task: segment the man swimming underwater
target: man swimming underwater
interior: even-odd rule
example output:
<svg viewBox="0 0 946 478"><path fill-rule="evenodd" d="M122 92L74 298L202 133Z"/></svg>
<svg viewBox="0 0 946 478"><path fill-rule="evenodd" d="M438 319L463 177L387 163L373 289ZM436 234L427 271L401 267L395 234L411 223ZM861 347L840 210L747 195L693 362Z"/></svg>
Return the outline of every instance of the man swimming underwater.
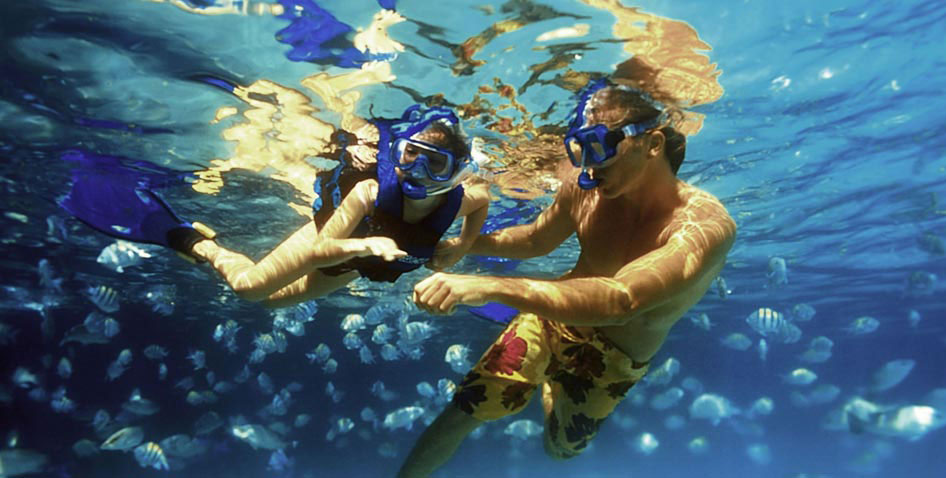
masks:
<svg viewBox="0 0 946 478"><path fill-rule="evenodd" d="M559 460L579 455L596 434L601 423L647 371L649 363L678 319L698 302L723 267L736 233L735 224L717 198L675 177L685 152L685 137L671 126L668 117L671 113L638 90L601 81L585 88L565 139L566 153L579 171L559 189L554 203L533 222L479 237L468 253L524 259L548 254L575 232L582 250L574 268L560 279L542 280L517 277L487 277L437 273L416 285L413 298L420 308L435 314L450 314L458 304L478 305L495 300L521 311L466 376L452 402L426 430L400 470L399 477L425 477L447 461L470 432L483 423L520 412L540 385L545 416L545 450Z"/></svg>

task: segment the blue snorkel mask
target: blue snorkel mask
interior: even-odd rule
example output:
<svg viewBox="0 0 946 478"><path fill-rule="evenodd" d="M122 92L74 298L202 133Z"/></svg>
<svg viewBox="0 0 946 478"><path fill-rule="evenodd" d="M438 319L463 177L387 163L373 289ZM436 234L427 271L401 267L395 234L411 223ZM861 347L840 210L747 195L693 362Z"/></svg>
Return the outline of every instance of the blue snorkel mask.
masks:
<svg viewBox="0 0 946 478"><path fill-rule="evenodd" d="M389 152L389 157L396 168L405 173L401 183L402 192L410 199L423 199L429 196L446 193L477 170L478 166L470 154L458 158L452 151L411 137L425 130L435 122L442 122L452 128L458 127L460 123L453 111L442 107L436 107L421 111L420 105L414 105L404 112L401 122L392 127L393 139Z"/></svg>
<svg viewBox="0 0 946 478"><path fill-rule="evenodd" d="M663 113L650 120L634 123L627 123L619 128L612 130L601 124L587 126L587 119L585 109L593 94L608 86L626 87L613 84L606 79L600 79L593 82L581 93L578 105L564 140L565 149L573 166L583 169L577 180L580 188L586 190L594 189L600 181L591 178L587 169L601 167L616 154L618 144L626 138L636 136L661 126L667 119ZM645 92L639 92L644 99L658 110L663 110Z"/></svg>

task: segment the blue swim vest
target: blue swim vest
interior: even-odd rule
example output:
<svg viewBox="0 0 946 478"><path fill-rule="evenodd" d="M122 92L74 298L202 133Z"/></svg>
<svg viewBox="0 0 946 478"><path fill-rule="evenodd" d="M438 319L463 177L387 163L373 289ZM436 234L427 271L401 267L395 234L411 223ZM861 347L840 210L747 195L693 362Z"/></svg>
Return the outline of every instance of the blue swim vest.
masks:
<svg viewBox="0 0 946 478"><path fill-rule="evenodd" d="M321 230L343 198L360 181L374 177L380 183L373 213L363 218L350 237L357 238L381 236L390 238L409 255L395 261L385 261L378 257L355 258L338 265L319 269L327 275L339 275L356 269L362 276L374 281L394 282L402 274L416 269L425 264L432 258L435 247L455 219L463 200L465 190L460 185L445 194L445 201L422 221L412 224L403 220L403 191L398 181L394 163L390 158L390 147L393 142L392 126L402 120L373 119L380 134L377 161L372 167L356 169L345 158L345 147L353 138L345 133L336 136L340 153L338 158L339 164L331 173L317 178L314 187L320 198L313 204L315 225ZM323 198L331 198L333 207L327 207Z"/></svg>

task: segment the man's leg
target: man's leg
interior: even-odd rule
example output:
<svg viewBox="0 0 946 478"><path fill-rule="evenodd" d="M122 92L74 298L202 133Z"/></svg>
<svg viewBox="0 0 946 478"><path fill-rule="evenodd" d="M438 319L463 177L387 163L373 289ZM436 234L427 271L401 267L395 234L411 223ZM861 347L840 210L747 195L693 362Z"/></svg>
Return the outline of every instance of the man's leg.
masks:
<svg viewBox="0 0 946 478"><path fill-rule="evenodd" d="M420 437L397 475L400 478L427 477L451 458L467 435L483 423L452 404L448 404L444 410Z"/></svg>
<svg viewBox="0 0 946 478"><path fill-rule="evenodd" d="M548 457L558 460L565 460L578 455L567 448L562 447L558 438L558 430L561 425L561 411L556 415L556 401L561 402L560 398L562 393L561 385L556 382L545 382L542 386L542 402L545 418L543 438L544 449Z"/></svg>

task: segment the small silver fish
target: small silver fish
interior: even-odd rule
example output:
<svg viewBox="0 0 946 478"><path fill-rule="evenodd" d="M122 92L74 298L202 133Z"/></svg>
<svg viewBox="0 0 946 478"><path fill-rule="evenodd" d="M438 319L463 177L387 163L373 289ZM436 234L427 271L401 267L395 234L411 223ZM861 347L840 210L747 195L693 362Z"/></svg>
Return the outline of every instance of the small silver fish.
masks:
<svg viewBox="0 0 946 478"><path fill-rule="evenodd" d="M72 373L72 365L67 357L62 357L59 362L57 366L57 372L60 377L64 379L70 378Z"/></svg>
<svg viewBox="0 0 946 478"><path fill-rule="evenodd" d="M8 449L0 450L0 476L9 477L39 473L43 472L47 465L48 459L44 454L31 450L18 448Z"/></svg>
<svg viewBox="0 0 946 478"><path fill-rule="evenodd" d="M903 381L910 373L916 364L916 361L911 359L899 359L886 362L882 367L875 372L873 376L872 391L877 392L889 390Z"/></svg>
<svg viewBox="0 0 946 478"><path fill-rule="evenodd" d="M155 414L160 410L160 406L154 402L141 396L140 390L136 388L133 391L128 401L122 404L122 408L127 411L137 415L148 416Z"/></svg>
<svg viewBox="0 0 946 478"><path fill-rule="evenodd" d="M52 394L50 402L51 408L57 413L68 414L75 410L76 407L75 402L68 398L64 387L61 387Z"/></svg>
<svg viewBox="0 0 946 478"><path fill-rule="evenodd" d="M309 359L310 363L319 362L317 363L323 364L329 359L331 352L330 347L323 343L321 343L311 352L306 354L306 357Z"/></svg>
<svg viewBox="0 0 946 478"><path fill-rule="evenodd" d="M347 332L356 332L362 330L366 327L366 323L364 317L359 314L350 314L343 318L340 324L341 329Z"/></svg>
<svg viewBox="0 0 946 478"><path fill-rule="evenodd" d="M152 311L163 316L169 316L173 314L176 304L177 289L175 285L159 284L157 285L152 285L146 288L143 294L144 299L149 305Z"/></svg>
<svg viewBox="0 0 946 478"><path fill-rule="evenodd" d="M797 368L784 377L785 382L791 385L806 386L817 380L817 375L809 369L803 368Z"/></svg>
<svg viewBox="0 0 946 478"><path fill-rule="evenodd" d="M305 427L312 419L311 415L305 414L300 414L295 417L294 423L294 427L299 428Z"/></svg>
<svg viewBox="0 0 946 478"><path fill-rule="evenodd" d="M272 381L270 377L265 372L261 372L261 373L257 375L257 382L260 387L264 392L268 394L272 394L274 390L274 386Z"/></svg>
<svg viewBox="0 0 946 478"><path fill-rule="evenodd" d="M95 262L119 273L123 273L125 267L130 267L140 264L144 259L152 257L150 253L130 242L120 240L116 240L116 242L102 249Z"/></svg>
<svg viewBox="0 0 946 478"><path fill-rule="evenodd" d="M92 422L92 426L95 431L100 432L106 428L110 424L111 420L110 416L107 411L101 409L96 412L93 418Z"/></svg>
<svg viewBox="0 0 946 478"><path fill-rule="evenodd" d="M108 365L106 372L106 379L109 381L113 381L117 379L122 375L123 375L127 368L117 361L113 361Z"/></svg>
<svg viewBox="0 0 946 478"><path fill-rule="evenodd" d="M359 357L362 364L373 364L375 361L374 355L367 346L362 346L359 350Z"/></svg>
<svg viewBox="0 0 946 478"><path fill-rule="evenodd" d="M726 347L735 350L744 351L751 347L752 342L746 335L739 333L732 333L721 339L721 343Z"/></svg>
<svg viewBox="0 0 946 478"><path fill-rule="evenodd" d="M261 425L249 424L244 425L238 425L231 428L232 435L242 441L248 444L254 449L263 449L274 450L286 448L287 443L274 432Z"/></svg>
<svg viewBox="0 0 946 478"><path fill-rule="evenodd" d="M337 370L338 364L336 360L332 358L330 358L323 364L322 369L324 373L329 374L334 374Z"/></svg>
<svg viewBox="0 0 946 478"><path fill-rule="evenodd" d="M732 406L731 402L723 396L704 393L696 398L691 404L689 410L691 418L707 420L715 426L719 424L721 420L728 418L740 412L739 410Z"/></svg>
<svg viewBox="0 0 946 478"><path fill-rule="evenodd" d="M166 455L182 458L188 458L202 454L207 451L207 445L200 440L195 439L185 434L175 434L160 441L159 444L164 451Z"/></svg>
<svg viewBox="0 0 946 478"><path fill-rule="evenodd" d="M163 450L157 443L152 442L148 442L138 446L134 450L134 455L139 465L145 468L151 467L160 470L169 470L168 462Z"/></svg>
<svg viewBox="0 0 946 478"><path fill-rule="evenodd" d="M115 361L121 365L126 367L130 365L133 359L133 355L130 349L122 349Z"/></svg>
<svg viewBox="0 0 946 478"><path fill-rule="evenodd" d="M118 297L118 293L113 289L104 285L97 286L91 286L85 291L90 300L94 304L101 310L106 313L112 313L117 312L120 308Z"/></svg>
<svg viewBox="0 0 946 478"><path fill-rule="evenodd" d="M465 373L471 366L469 359L470 350L467 346L460 344L454 344L449 346L445 352L444 360L451 368L455 373Z"/></svg>
<svg viewBox="0 0 946 478"><path fill-rule="evenodd" d="M863 316L855 319L845 330L852 335L861 335L870 333L876 331L881 323L878 320L869 316Z"/></svg>
<svg viewBox="0 0 946 478"><path fill-rule="evenodd" d="M378 380L372 385L371 392L374 396L384 401L390 401L395 400L399 395L395 392L387 389L385 385L382 381Z"/></svg>
<svg viewBox="0 0 946 478"><path fill-rule="evenodd" d="M107 438L99 447L104 450L125 451L131 450L142 442L144 435L143 430L139 427L126 427L117 431Z"/></svg>
<svg viewBox="0 0 946 478"><path fill-rule="evenodd" d="M916 328L921 320L922 319L921 315L918 311L914 309L910 309L908 314L908 318L911 328Z"/></svg>
<svg viewBox="0 0 946 478"><path fill-rule="evenodd" d="M374 330L372 334L372 342L381 345L385 344L389 342L393 336L394 330L382 323L377 325Z"/></svg>
<svg viewBox="0 0 946 478"><path fill-rule="evenodd" d="M61 294L62 292L62 285L63 279L55 276L56 274L52 266L46 258L39 260L37 268L41 286L49 291Z"/></svg>
<svg viewBox="0 0 946 478"><path fill-rule="evenodd" d="M189 354L187 358L191 361L194 367L194 370L199 370L204 368L206 364L206 356L204 351L198 349L193 351Z"/></svg>
<svg viewBox="0 0 946 478"><path fill-rule="evenodd" d="M769 260L768 267L767 278L771 287L784 285L788 283L786 261L780 257L774 257Z"/></svg>
<svg viewBox="0 0 946 478"><path fill-rule="evenodd" d="M105 336L110 338L116 336L120 331L120 326L117 320L108 316L103 322L103 333Z"/></svg>
<svg viewBox="0 0 946 478"><path fill-rule="evenodd" d="M423 397L428 398L434 398L436 392L433 386L429 382L423 381L417 384L416 387L417 392Z"/></svg>
<svg viewBox="0 0 946 478"><path fill-rule="evenodd" d="M97 454L99 451L98 445L88 439L81 439L73 444L72 449L73 451L78 457L83 458Z"/></svg>
<svg viewBox="0 0 946 478"><path fill-rule="evenodd" d="M718 276L714 281L715 288L718 296L723 299L724 299L733 292L729 290L725 280L722 276Z"/></svg>
<svg viewBox="0 0 946 478"><path fill-rule="evenodd" d="M816 313L815 308L808 304L804 303L800 303L795 305L792 309L791 314L792 320L799 322L804 322L812 320Z"/></svg>
<svg viewBox="0 0 946 478"><path fill-rule="evenodd" d="M146 347L143 351L144 356L149 359L155 361L164 359L169 354L165 348L158 345L153 344Z"/></svg>
<svg viewBox="0 0 946 478"><path fill-rule="evenodd" d="M380 350L380 354L383 360L388 361L394 361L400 359L400 353L395 345L389 344L384 344Z"/></svg>
<svg viewBox="0 0 946 478"><path fill-rule="evenodd" d="M411 430L414 421L422 416L425 412L424 408L416 406L407 406L396 410L387 414L383 422L383 427L392 430L400 428L404 428L407 430Z"/></svg>
<svg viewBox="0 0 946 478"><path fill-rule="evenodd" d="M348 332L343 338L343 344L347 350L356 350L361 348L363 344L361 339L356 332Z"/></svg>
<svg viewBox="0 0 946 478"><path fill-rule="evenodd" d="M110 338L101 333L90 332L84 324L78 324L68 331L60 342L60 345L64 345L73 342L85 345L94 344L104 344L109 342Z"/></svg>
<svg viewBox="0 0 946 478"><path fill-rule="evenodd" d="M769 348L768 350L768 344L764 338L760 338L757 344L757 350L761 361L766 361Z"/></svg>
<svg viewBox="0 0 946 478"><path fill-rule="evenodd" d="M36 375L32 373L24 367L18 367L14 372L12 379L13 383L18 387L23 388L29 388L38 385L38 379Z"/></svg>
<svg viewBox="0 0 946 478"><path fill-rule="evenodd" d="M701 329L706 331L710 331L714 324L712 323L710 319L706 313L702 313L690 317L690 320L693 325Z"/></svg>
<svg viewBox="0 0 946 478"><path fill-rule="evenodd" d="M195 435L206 435L213 431L222 425L223 421L219 415L215 411L210 411L200 416L194 425Z"/></svg>

